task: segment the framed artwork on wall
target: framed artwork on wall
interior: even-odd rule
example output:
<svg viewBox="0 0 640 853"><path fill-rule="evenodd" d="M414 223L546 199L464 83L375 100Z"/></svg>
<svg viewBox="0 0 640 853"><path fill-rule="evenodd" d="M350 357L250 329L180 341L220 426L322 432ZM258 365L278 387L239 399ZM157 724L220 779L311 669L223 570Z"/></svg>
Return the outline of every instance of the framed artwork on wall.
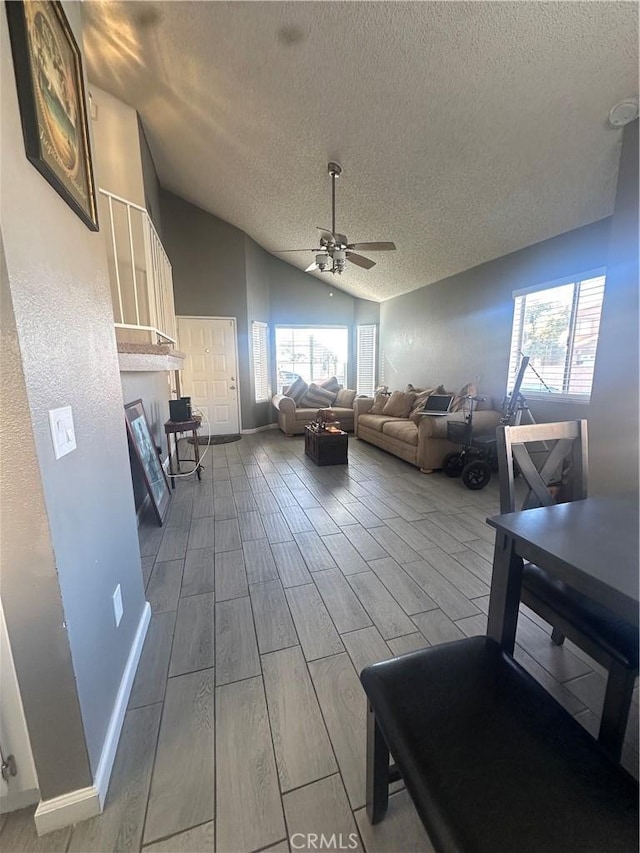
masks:
<svg viewBox="0 0 640 853"><path fill-rule="evenodd" d="M128 435L136 457L139 461L147 489L158 523L162 525L171 500L171 495L166 474L154 443L141 399L125 405L125 416Z"/></svg>
<svg viewBox="0 0 640 853"><path fill-rule="evenodd" d="M98 231L98 225L81 55L61 4L50 0L7 0L6 7L24 140L27 158L91 230Z"/></svg>

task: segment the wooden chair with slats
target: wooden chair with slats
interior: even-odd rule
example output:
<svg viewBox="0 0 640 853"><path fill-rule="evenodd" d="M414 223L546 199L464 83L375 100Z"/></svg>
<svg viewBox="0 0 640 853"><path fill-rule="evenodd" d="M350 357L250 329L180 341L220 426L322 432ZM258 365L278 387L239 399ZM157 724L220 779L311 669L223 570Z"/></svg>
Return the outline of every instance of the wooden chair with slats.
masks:
<svg viewBox="0 0 640 853"><path fill-rule="evenodd" d="M559 646L567 637L609 671L598 741L618 761L620 757L635 680L638 673L638 630L583 594L551 576L544 569L527 563L523 573L521 601L552 626L552 641ZM580 421L519 426L502 426L497 428L497 451L499 470L501 514L587 498L588 471L587 421ZM514 474L516 465L522 479L517 488ZM517 500L516 493L527 490L523 501Z"/></svg>

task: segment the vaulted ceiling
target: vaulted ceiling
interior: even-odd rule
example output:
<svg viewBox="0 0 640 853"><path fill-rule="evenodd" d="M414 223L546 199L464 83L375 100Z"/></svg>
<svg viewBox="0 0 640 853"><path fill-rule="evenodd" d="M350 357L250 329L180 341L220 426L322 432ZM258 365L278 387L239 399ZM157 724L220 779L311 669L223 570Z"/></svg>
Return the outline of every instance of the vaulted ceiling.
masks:
<svg viewBox="0 0 640 853"><path fill-rule="evenodd" d="M330 186L326 162L337 159L345 170L337 185L337 229L354 241L394 240L398 251L371 255L378 264L368 272L351 265L334 285L361 297L382 301L612 213L622 131L608 126L608 110L623 98L637 95L638 9L628 2L208 2L92 2L83 4L87 65L90 80L140 111L162 186L240 228L269 251L317 246L317 226L330 227ZM314 259L311 252L281 256L303 270Z"/></svg>

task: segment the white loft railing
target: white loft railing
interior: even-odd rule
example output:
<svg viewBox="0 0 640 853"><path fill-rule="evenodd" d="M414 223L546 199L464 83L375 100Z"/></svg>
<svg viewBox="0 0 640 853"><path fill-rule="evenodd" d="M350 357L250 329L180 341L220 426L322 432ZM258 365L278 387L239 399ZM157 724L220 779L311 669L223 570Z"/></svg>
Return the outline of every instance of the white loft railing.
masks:
<svg viewBox="0 0 640 853"><path fill-rule="evenodd" d="M177 339L172 274L172 268L161 241L146 209L108 191L100 189L100 213L102 222L106 222L105 236L110 272L112 297L117 329L153 334L153 343L160 342L176 343Z"/></svg>

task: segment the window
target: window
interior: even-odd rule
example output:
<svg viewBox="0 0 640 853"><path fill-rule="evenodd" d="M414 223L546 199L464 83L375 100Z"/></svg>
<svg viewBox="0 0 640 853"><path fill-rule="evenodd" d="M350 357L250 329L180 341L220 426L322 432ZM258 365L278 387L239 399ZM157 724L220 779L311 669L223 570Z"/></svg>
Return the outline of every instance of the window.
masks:
<svg viewBox="0 0 640 853"><path fill-rule="evenodd" d="M348 329L344 327L291 327L277 326L276 333L277 386L279 392L294 381L297 376L301 376L306 382L319 381L335 376L342 385L346 385L348 354Z"/></svg>
<svg viewBox="0 0 640 853"><path fill-rule="evenodd" d="M543 397L552 394L577 401L588 402L591 392L605 282L604 272L599 272L580 279L570 279L514 293L515 304L509 369L508 390L512 390L522 355L530 356L530 364L525 374L522 390L525 394Z"/></svg>
<svg viewBox="0 0 640 853"><path fill-rule="evenodd" d="M269 400L268 346L268 325L262 322L252 321L252 345L255 398L256 403L264 402Z"/></svg>
<svg viewBox="0 0 640 853"><path fill-rule="evenodd" d="M357 393L372 396L376 385L376 325L358 325L357 330L357 378L356 387Z"/></svg>

